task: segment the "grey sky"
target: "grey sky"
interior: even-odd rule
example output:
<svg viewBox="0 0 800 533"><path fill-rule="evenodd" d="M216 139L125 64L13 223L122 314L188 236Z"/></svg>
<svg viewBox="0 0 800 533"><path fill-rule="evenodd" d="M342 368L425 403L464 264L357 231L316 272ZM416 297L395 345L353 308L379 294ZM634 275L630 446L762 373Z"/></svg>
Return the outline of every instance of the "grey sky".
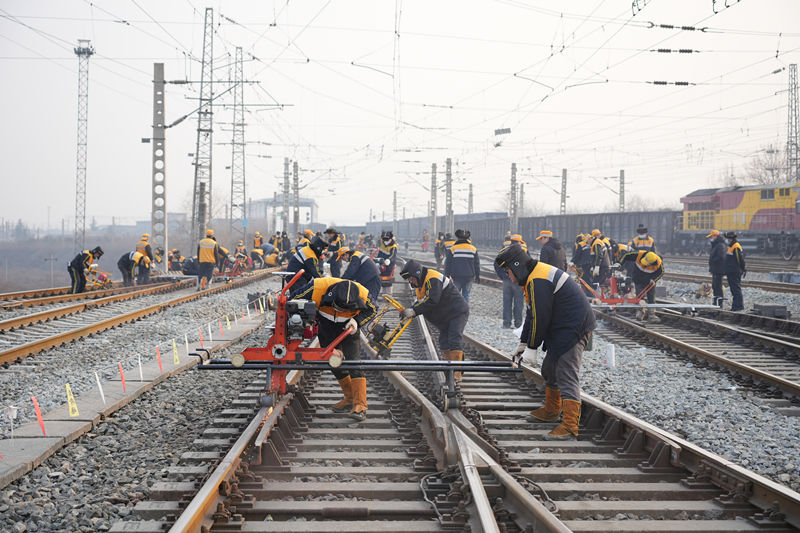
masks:
<svg viewBox="0 0 800 533"><path fill-rule="evenodd" d="M770 143L783 150L786 140L788 65L800 60L800 2L793 0L742 0L726 9L723 0L638 0L639 12L630 0L526 1L224 1L206 5L196 0L89 1L85 0L5 1L0 5L0 100L3 104L1 216L45 226L57 227L74 216L78 60L72 50L79 38L89 38L97 53L90 61L87 219L110 224L112 216L124 224L150 217L150 147L139 140L151 134L153 62L165 62L166 78L199 80L204 7L214 7L216 76L229 80L228 65L237 45L245 48L245 78L260 82L244 88L248 104L284 104L283 108L249 106L246 120L248 197L271 197L287 156L300 162L302 183L319 198L321 221L352 225L366 221L370 208L391 218L392 190L397 190L408 217L426 211L431 164L437 163L441 183L447 156L454 162L456 212L466 212L468 183L473 183L476 211L501 209L513 161L526 188L526 203L548 212L557 212L561 168L569 169L569 209L606 208L616 203L614 180L594 181L626 171L626 194L677 206L679 197L694 189L718 183L722 176L742 169L752 154ZM196 117L167 131L168 211L190 211ZM214 208L220 217L230 191L230 145L217 144L214 149ZM173 85L167 88L168 123L196 107L196 89ZM230 143L231 109L215 108L215 143ZM692 49L693 53L655 53L657 48ZM695 30L669 29L660 25L689 26ZM509 135L494 135L498 128L511 128Z"/></svg>

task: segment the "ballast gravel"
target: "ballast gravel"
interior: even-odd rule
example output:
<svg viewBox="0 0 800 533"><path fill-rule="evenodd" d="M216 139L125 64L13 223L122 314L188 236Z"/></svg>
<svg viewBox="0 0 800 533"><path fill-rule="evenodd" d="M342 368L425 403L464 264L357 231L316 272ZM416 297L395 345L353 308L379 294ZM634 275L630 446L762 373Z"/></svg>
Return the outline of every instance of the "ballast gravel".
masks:
<svg viewBox="0 0 800 533"><path fill-rule="evenodd" d="M164 381L102 422L95 429L57 452L37 468L0 491L0 531L41 532L61 531L80 532L108 531L117 520L135 519L133 508L138 501L148 500L153 483L167 480L167 468L178 464L181 454L192 450L193 441L201 437L211 418L227 407L249 380L246 372L231 371L205 372L190 370ZM228 350L230 354L246 346L265 345L269 335L266 328L259 328ZM226 305L239 305L241 296L221 294L204 299L204 306L218 311ZM195 310L199 318L207 318L203 310Z"/></svg>
<svg viewBox="0 0 800 533"><path fill-rule="evenodd" d="M783 416L769 406L769 402L752 391L740 388L726 375L713 370L700 368L651 348L614 346L616 367L610 369L606 364L610 343L602 338L603 322L594 338L593 350L584 353L581 377L581 383L584 391L655 425L663 428L703 448L723 456L740 465L796 491L800 491L800 417ZM507 353L512 352L519 342L510 329L502 329L502 302L499 290L474 284L470 296L470 317L465 332ZM539 352L539 366L545 353Z"/></svg>

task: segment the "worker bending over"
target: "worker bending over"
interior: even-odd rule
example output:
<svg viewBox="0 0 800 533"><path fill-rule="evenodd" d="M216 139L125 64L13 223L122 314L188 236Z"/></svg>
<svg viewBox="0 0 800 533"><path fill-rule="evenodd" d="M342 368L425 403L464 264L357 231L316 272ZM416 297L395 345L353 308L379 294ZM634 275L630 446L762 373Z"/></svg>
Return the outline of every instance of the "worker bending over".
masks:
<svg viewBox="0 0 800 533"><path fill-rule="evenodd" d="M345 360L360 360L360 339L357 328L364 326L376 313L376 309L371 302L366 288L355 282L338 278L326 277L312 280L292 293L292 299L304 299L314 301L317 308L318 339L321 347L326 347L349 327L354 326L352 331L338 346ZM361 369L343 370L336 368L331 371L337 379L344 394L344 398L332 406L333 410L339 412L349 411L349 417L359 421L365 420L368 407L367 398L366 377Z"/></svg>
<svg viewBox="0 0 800 533"><path fill-rule="evenodd" d="M357 282L368 290L370 299L374 304L377 300L381 289L381 280L379 268L369 256L357 250L352 250L348 247L341 247L337 253L338 261L345 261L349 264L341 278L352 280Z"/></svg>
<svg viewBox="0 0 800 533"><path fill-rule="evenodd" d="M104 253L102 247L98 246L90 250L85 250L75 256L69 264L68 269L71 279L71 294L81 293L85 291L86 281L86 274L91 264L97 261Z"/></svg>
<svg viewBox="0 0 800 533"><path fill-rule="evenodd" d="M401 313L401 319L411 318L417 315L423 315L439 329L439 347L448 361L463 361L462 335L469 316L469 307L462 295L450 278L446 277L438 271L424 267L412 258L405 265L400 274L415 291L416 299L413 306L405 308ZM460 373L456 373L456 380L461 378Z"/></svg>

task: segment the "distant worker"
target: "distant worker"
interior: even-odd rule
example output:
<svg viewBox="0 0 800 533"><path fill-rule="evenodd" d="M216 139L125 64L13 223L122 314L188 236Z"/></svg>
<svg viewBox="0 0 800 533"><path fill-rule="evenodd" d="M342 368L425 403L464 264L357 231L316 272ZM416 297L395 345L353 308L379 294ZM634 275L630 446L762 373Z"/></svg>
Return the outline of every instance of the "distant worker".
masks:
<svg viewBox="0 0 800 533"><path fill-rule="evenodd" d="M580 289L563 270L530 258L519 246L513 245L502 249L495 259L496 264L505 270L511 280L523 287L527 310L520 343L514 355L519 358L528 350L534 350L541 345L545 347L546 355L542 363L542 374L546 385L544 406L531 411L528 421L556 422L563 413L561 424L544 436L545 440L572 440L578 437L581 412L581 395L579 377L583 352L596 326L594 312Z"/></svg>
<svg viewBox="0 0 800 533"><path fill-rule="evenodd" d="M629 273L634 283L635 289L637 295L649 287L646 297L647 304L655 304L655 284L664 275L664 269L662 259L654 252L649 252L642 250L631 250L621 258L619 265ZM640 314L640 318L644 320L650 318L654 321L659 321L655 314L647 312L647 309L643 309Z"/></svg>
<svg viewBox="0 0 800 533"><path fill-rule="evenodd" d="M247 252L246 247L243 240L239 240L234 248L234 256L237 257L242 256L247 257Z"/></svg>
<svg viewBox="0 0 800 533"><path fill-rule="evenodd" d="M271 235L269 241L267 241L275 247L275 248L280 250L281 246L281 236L279 231L276 231L274 235Z"/></svg>
<svg viewBox="0 0 800 533"><path fill-rule="evenodd" d="M230 253L228 249L218 244L218 253L216 265L217 270L222 274L230 263Z"/></svg>
<svg viewBox="0 0 800 533"><path fill-rule="evenodd" d="M281 234L281 243L280 250L285 254L290 253L292 249L291 243L290 239L284 230Z"/></svg>
<svg viewBox="0 0 800 533"><path fill-rule="evenodd" d="M513 328L518 328L522 326L523 322L523 318L524 296L522 287L517 283L512 281L504 269L494 262L494 268L498 277L502 282L503 297L502 302L503 308L502 315L503 329L512 329L512 316L513 318ZM512 244L510 239L504 242L508 242L508 247Z"/></svg>
<svg viewBox="0 0 800 533"><path fill-rule="evenodd" d="M714 229L706 236L709 240L711 249L710 248L708 263L712 281L713 304L721 308L724 299L723 286L723 277L725 273L726 254L727 248L725 240L718 230Z"/></svg>
<svg viewBox="0 0 800 533"><path fill-rule="evenodd" d="M397 244L392 231L384 231L382 234L376 259L380 268L381 278L385 281L389 281L393 277L394 273L397 256Z"/></svg>
<svg viewBox="0 0 800 533"><path fill-rule="evenodd" d="M103 249L99 246L89 250L85 250L77 254L69 264L68 269L71 279L71 294L81 293L85 291L86 283L86 274L91 264L95 263L104 254Z"/></svg>
<svg viewBox="0 0 800 533"><path fill-rule="evenodd" d="M469 297L473 280L477 283L480 283L480 260L477 248L473 245L469 239L469 231L461 229L457 229L455 233L456 241L447 253L444 275L451 278L467 303L469 303Z"/></svg>
<svg viewBox="0 0 800 533"><path fill-rule="evenodd" d="M140 280L142 271L149 269L150 259L140 252L136 251L132 251L122 255L118 261L117 265L122 275L123 281L123 286L133 286L135 277L137 284L141 284ZM138 274L136 271L138 266Z"/></svg>
<svg viewBox="0 0 800 533"><path fill-rule="evenodd" d="M292 292L292 299L306 299L315 302L317 309L318 338L320 347L326 347L349 327L353 327L351 334L345 337L337 348L342 354L345 360L360 360L360 340L357 329L368 323L376 313L376 309L370 300L367 289L353 281L330 277L314 279ZM366 377L361 369L342 370L336 367L331 371L337 379L345 397L332 406L332 410L339 412L349 411L349 417L359 421L365 420L368 408Z"/></svg>
<svg viewBox="0 0 800 533"><path fill-rule="evenodd" d="M220 255L219 247L215 239L213 230L207 229L205 238L199 241L197 251L197 260L198 290L205 290L212 279L215 266Z"/></svg>
<svg viewBox="0 0 800 533"><path fill-rule="evenodd" d="M137 283L141 285L149 283L150 265L155 259L151 246L149 243L150 234L144 232L139 242L136 243L135 251L139 252L149 259L147 263L147 267L143 269L140 265L139 274L137 277Z"/></svg>
<svg viewBox="0 0 800 533"><path fill-rule="evenodd" d="M314 235L307 245L298 246L296 251L289 260L286 270L290 272L297 272L303 269L304 273L299 283L304 284L308 283L314 278L319 278L323 277L320 264L320 259L328 244L322 237Z"/></svg>
<svg viewBox="0 0 800 533"><path fill-rule="evenodd" d="M554 237L552 231L548 230L542 230L536 240L541 240L542 247L540 253L540 261L558 268L566 272L568 271L566 256L566 252L560 241Z"/></svg>
<svg viewBox="0 0 800 533"><path fill-rule="evenodd" d="M426 268L412 258L404 266L400 274L415 291L415 301L413 305L404 309L401 313L401 318L411 318L417 315L422 315L439 329L439 347L447 361L463 361L463 331L469 317L469 306L453 282L441 273L435 270ZM461 380L461 373L456 373L456 379Z"/></svg>
<svg viewBox="0 0 800 533"><path fill-rule="evenodd" d="M422 250L423 252L427 252L428 250L430 235L427 229L426 228L423 232L422 239Z"/></svg>
<svg viewBox="0 0 800 533"><path fill-rule="evenodd" d="M254 242L253 247L255 248L259 248L263 242L263 238L260 232L256 230L254 237Z"/></svg>
<svg viewBox="0 0 800 533"><path fill-rule="evenodd" d="M381 289L381 281L380 270L373 260L369 256L358 250L352 250L348 247L341 247L336 254L339 261L347 261L348 265L341 278L352 280L357 282L368 290L370 299L373 303L377 302Z"/></svg>
<svg viewBox="0 0 800 533"><path fill-rule="evenodd" d="M724 266L725 272L732 298L732 302L731 311L742 311L744 308L742 291L741 290L741 279L746 276L746 268L743 250L741 245L737 240L736 232L730 231L724 234L728 247L726 253Z"/></svg>
<svg viewBox="0 0 800 533"><path fill-rule="evenodd" d="M637 234L628 244L629 247L635 250L640 250L656 252L656 246L653 238L648 235L648 230L643 224L639 224L637 230Z"/></svg>
<svg viewBox="0 0 800 533"><path fill-rule="evenodd" d="M176 249L171 250L169 256L169 271L180 271L182 270L185 259L181 254L179 249L175 248Z"/></svg>
<svg viewBox="0 0 800 533"><path fill-rule="evenodd" d="M589 255L591 266L591 285L597 287L605 283L609 276L611 262L610 262L608 246L606 239L599 229L595 229L591 232L589 248Z"/></svg>
<svg viewBox="0 0 800 533"><path fill-rule="evenodd" d="M334 227L330 227L325 230L324 234L329 243L327 250L329 254L328 265L329 263L330 273L331 277L340 278L341 277L341 263L338 258L338 251L344 244L338 231Z"/></svg>
<svg viewBox="0 0 800 533"><path fill-rule="evenodd" d="M437 269L442 269L445 257L444 240L444 232L439 232L436 240L434 244L434 254L436 262Z"/></svg>

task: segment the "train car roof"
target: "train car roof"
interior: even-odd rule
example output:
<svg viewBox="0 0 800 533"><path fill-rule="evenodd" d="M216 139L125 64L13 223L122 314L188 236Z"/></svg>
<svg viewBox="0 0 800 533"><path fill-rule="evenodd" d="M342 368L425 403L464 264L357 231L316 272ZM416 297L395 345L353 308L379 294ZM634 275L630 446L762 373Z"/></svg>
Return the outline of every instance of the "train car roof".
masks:
<svg viewBox="0 0 800 533"><path fill-rule="evenodd" d="M800 182L791 181L782 183L760 184L736 186L725 187L719 188L699 189L692 192L682 198L687 198L705 196L712 196L719 193L735 192L740 191L780 188L787 188L800 187Z"/></svg>
<svg viewBox="0 0 800 533"><path fill-rule="evenodd" d="M709 189L699 189L692 192L685 196L686 197L706 196L710 196L714 194L721 189L717 188L713 188Z"/></svg>

